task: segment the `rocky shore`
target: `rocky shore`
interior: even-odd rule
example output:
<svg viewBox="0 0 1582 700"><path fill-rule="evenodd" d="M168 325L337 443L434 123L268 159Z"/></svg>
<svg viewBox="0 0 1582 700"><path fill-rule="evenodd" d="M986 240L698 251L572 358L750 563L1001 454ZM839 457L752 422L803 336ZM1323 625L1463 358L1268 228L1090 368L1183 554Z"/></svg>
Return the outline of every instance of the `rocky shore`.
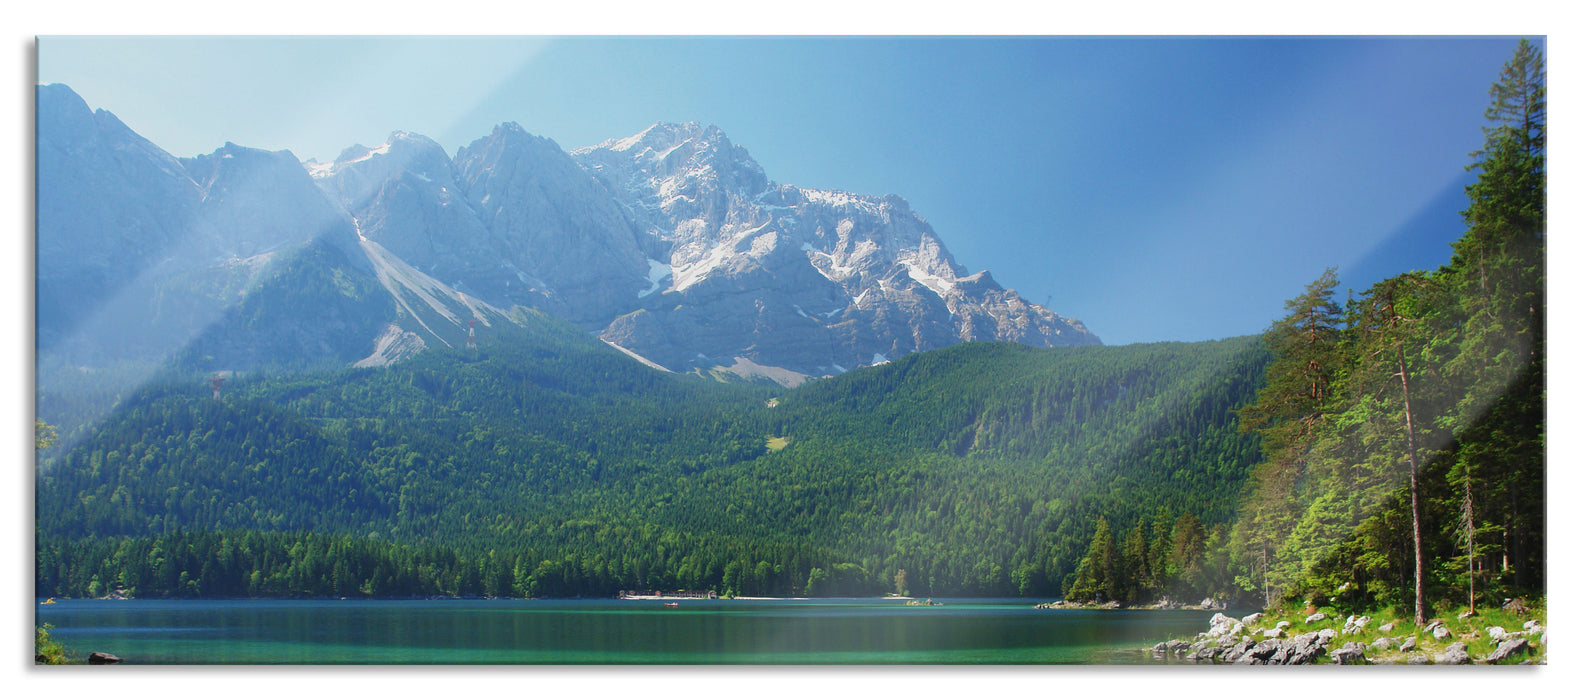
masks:
<svg viewBox="0 0 1582 700"><path fill-rule="evenodd" d="M1367 664L1450 665L1485 664L1546 664L1547 636L1542 615L1524 616L1525 606L1508 606L1490 617L1525 620L1518 629L1509 629L1465 612L1450 622L1436 618L1420 629L1409 621L1374 619L1364 615L1350 615L1343 620L1327 612L1314 612L1295 619L1276 619L1259 612L1237 619L1218 612L1211 618L1209 629L1190 640L1174 639L1153 646L1154 658L1167 661L1243 665Z"/></svg>
<svg viewBox="0 0 1582 700"><path fill-rule="evenodd" d="M1058 601L1035 604L1034 609L1105 610L1129 609L1138 610L1224 610L1228 607L1225 602L1210 598L1206 598L1196 605L1184 604L1168 598L1164 598L1149 604L1124 606L1114 601L1101 602Z"/></svg>

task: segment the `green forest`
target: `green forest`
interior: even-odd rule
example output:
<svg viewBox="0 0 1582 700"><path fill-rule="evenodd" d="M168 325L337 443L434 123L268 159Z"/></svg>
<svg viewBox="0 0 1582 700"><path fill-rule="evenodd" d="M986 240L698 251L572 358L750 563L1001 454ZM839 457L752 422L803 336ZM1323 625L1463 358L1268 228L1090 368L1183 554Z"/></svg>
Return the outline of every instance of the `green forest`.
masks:
<svg viewBox="0 0 1582 700"><path fill-rule="evenodd" d="M234 378L216 400L200 376L169 376L130 396L88 441L43 461L37 487L39 591L76 597L122 589L134 595L611 595L621 590L712 589L727 595L879 594L901 588L922 594L1057 595L1084 548L1094 514L1170 511L1223 522L1233 514L1235 490L1257 459L1257 437L1236 431L1233 410L1252 397L1268 357L1254 339L1046 351L1008 344L965 344L785 390L667 374L641 366L571 327L546 318L536 330L502 330L473 349L435 350L394 366L295 376Z"/></svg>
<svg viewBox="0 0 1582 700"><path fill-rule="evenodd" d="M216 398L207 382L211 368L180 360L134 391L71 445L41 449L36 469L36 595L77 597L608 596L627 590L714 590L724 596L809 595L1017 596L1126 604L1307 601L1428 611L1444 603L1481 604L1544 591L1544 78L1542 57L1524 41L1494 87L1485 147L1473 156L1465 232L1442 269L1402 274L1341 298L1333 269L1307 287L1263 335L1206 342L1050 349L968 342L789 388L664 373L638 364L575 327L538 313L479 331L478 348L432 349L393 366L244 374L229 378ZM81 410L41 405L40 419L57 423Z"/></svg>

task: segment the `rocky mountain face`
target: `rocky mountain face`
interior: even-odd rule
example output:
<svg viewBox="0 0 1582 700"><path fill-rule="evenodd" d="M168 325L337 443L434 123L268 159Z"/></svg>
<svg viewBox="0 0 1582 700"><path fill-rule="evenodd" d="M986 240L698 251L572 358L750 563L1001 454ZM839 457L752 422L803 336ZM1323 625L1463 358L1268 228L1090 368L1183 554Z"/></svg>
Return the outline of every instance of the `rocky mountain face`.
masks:
<svg viewBox="0 0 1582 700"><path fill-rule="evenodd" d="M130 300L156 296L162 278L180 266L167 264L188 251L189 224L202 201L202 190L186 174L180 162L136 134L107 111L94 111L66 86L49 85L37 89L37 239L36 256L37 339L41 353L71 345L90 358L108 337L118 336L126 310L145 305ZM141 350L142 342L115 343L121 350ZM146 322L170 323L169 314L146 318Z"/></svg>
<svg viewBox="0 0 1582 700"><path fill-rule="evenodd" d="M505 315L409 269L357 233L357 220L323 191L291 152L268 152L228 143L211 154L179 160L131 131L108 111L93 111L65 85L38 87L37 325L41 388L57 377L51 371L72 367L101 367L127 362L158 365L177 359L188 370L244 370L259 367L396 361L431 344L464 342L466 318L488 323ZM424 323L424 314L450 317L443 323ZM441 152L442 171L450 164Z"/></svg>
<svg viewBox="0 0 1582 700"><path fill-rule="evenodd" d="M1006 340L1041 346L1098 343L1085 328L999 286L986 271L970 275L954 261L930 226L900 198L808 189L772 182L746 151L713 126L658 124L637 135L570 152L508 123L448 156L432 139L399 131L376 147L353 146L328 164L227 144L210 155L178 160L134 133L108 112L92 110L67 87L38 88L38 279L40 348L89 364L107 355L172 356L179 351L216 368L321 361L383 365L431 346L464 343L468 322L509 322L512 307L534 308L570 321L621 349L674 371L747 368L786 384L969 340Z"/></svg>
<svg viewBox="0 0 1582 700"><path fill-rule="evenodd" d="M436 143L400 132L382 146L351 148L332 164L308 164L318 182L356 217L362 235L438 279L496 305L536 307L572 321L602 338L674 371L753 364L825 376L906 354L973 340L1007 340L1042 346L1089 344L1099 341L1083 327L1000 287L986 271L970 275L956 264L930 226L899 197L858 195L775 184L746 151L713 126L658 124L634 136L566 153L553 142L508 123L460 150L449 164Z"/></svg>
<svg viewBox="0 0 1582 700"><path fill-rule="evenodd" d="M611 191L645 238L651 286L640 293L638 308L612 321L601 336L671 367L727 364L736 357L809 374L829 374L963 341L1010 340L1044 347L1098 343L1080 322L1063 318L998 286L986 271L970 275L955 262L930 226L897 195L871 196L774 184L748 153L713 126L658 124L637 135L574 151L571 156Z"/></svg>
<svg viewBox="0 0 1582 700"><path fill-rule="evenodd" d="M345 252L357 248L356 234L334 205L317 190L290 152L272 153L228 144L208 156L180 161L139 136L106 111L91 111L81 98L62 85L38 89L38 339L41 358L93 365L125 360L157 361L174 355L197 335L208 330L242 299L271 261L315 240Z"/></svg>

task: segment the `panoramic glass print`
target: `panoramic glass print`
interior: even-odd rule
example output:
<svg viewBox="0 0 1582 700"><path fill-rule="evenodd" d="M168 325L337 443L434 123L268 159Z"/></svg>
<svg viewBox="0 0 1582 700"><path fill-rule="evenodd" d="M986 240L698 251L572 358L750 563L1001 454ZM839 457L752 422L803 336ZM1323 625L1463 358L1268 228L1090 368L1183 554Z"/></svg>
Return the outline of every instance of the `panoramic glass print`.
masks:
<svg viewBox="0 0 1582 700"><path fill-rule="evenodd" d="M1546 42L1542 36L1446 38L40 37L36 95L36 650L38 663L213 664L1510 664L1546 662Z"/></svg>

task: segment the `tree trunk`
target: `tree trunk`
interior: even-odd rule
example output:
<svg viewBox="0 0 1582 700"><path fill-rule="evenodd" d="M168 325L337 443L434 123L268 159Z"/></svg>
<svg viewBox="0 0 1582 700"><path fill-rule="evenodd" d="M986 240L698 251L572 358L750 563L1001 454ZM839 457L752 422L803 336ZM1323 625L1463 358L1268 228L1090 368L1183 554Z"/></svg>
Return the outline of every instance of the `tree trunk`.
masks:
<svg viewBox="0 0 1582 700"><path fill-rule="evenodd" d="M1414 622L1420 627L1427 625L1424 576L1425 563L1422 530L1422 510L1417 459L1409 382L1404 360L1404 351L1397 345L1398 368L1402 386L1408 460L1410 468L1410 487L1413 535L1414 565Z"/></svg>
<svg viewBox="0 0 1582 700"><path fill-rule="evenodd" d="M1464 485L1463 518L1466 532L1468 559L1468 609L1475 614L1476 610L1475 603L1475 525L1473 505L1471 463L1466 466Z"/></svg>

